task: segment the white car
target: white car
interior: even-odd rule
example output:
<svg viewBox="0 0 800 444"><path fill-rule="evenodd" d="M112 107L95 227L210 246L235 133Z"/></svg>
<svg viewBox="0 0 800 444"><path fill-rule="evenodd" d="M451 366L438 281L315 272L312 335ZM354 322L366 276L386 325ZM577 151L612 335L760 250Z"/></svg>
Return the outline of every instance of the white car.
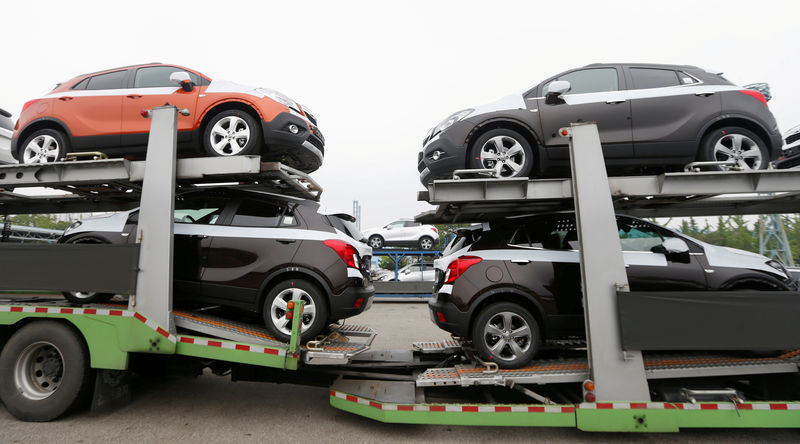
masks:
<svg viewBox="0 0 800 444"><path fill-rule="evenodd" d="M0 164L9 163L18 163L11 155L10 150L10 144L13 133L14 122L11 119L11 114L0 108Z"/></svg>
<svg viewBox="0 0 800 444"><path fill-rule="evenodd" d="M368 239L368 244L374 249L379 249L386 246L399 247L417 247L423 250L431 250L439 241L439 236L438 231L433 225L423 225L410 219L400 219L382 227L369 229L364 232L364 236Z"/></svg>

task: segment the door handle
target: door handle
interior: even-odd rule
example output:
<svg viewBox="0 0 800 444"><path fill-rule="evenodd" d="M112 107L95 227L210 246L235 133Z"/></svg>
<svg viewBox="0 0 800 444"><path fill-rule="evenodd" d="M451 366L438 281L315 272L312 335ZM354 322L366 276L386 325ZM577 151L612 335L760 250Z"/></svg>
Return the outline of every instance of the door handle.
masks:
<svg viewBox="0 0 800 444"><path fill-rule="evenodd" d="M290 244L296 242L296 240L294 239L277 239L277 241L283 244Z"/></svg>
<svg viewBox="0 0 800 444"><path fill-rule="evenodd" d="M133 99L138 99L142 97L141 95L134 94L130 94L125 97Z"/></svg>
<svg viewBox="0 0 800 444"><path fill-rule="evenodd" d="M609 100L605 102L608 104L616 104L623 103L627 101L626 99L618 99L614 100Z"/></svg>
<svg viewBox="0 0 800 444"><path fill-rule="evenodd" d="M523 259L514 259L516 260L511 260L512 263L521 264L527 264L531 262L531 260Z"/></svg>
<svg viewBox="0 0 800 444"><path fill-rule="evenodd" d="M209 237L206 235L193 235L190 237L197 239L205 239Z"/></svg>
<svg viewBox="0 0 800 444"><path fill-rule="evenodd" d="M694 94L697 96L700 96L707 97L715 94L715 92L699 92Z"/></svg>
<svg viewBox="0 0 800 444"><path fill-rule="evenodd" d="M68 97L64 96L66 97L59 97L59 100L64 101L69 101L73 99L73 97Z"/></svg>

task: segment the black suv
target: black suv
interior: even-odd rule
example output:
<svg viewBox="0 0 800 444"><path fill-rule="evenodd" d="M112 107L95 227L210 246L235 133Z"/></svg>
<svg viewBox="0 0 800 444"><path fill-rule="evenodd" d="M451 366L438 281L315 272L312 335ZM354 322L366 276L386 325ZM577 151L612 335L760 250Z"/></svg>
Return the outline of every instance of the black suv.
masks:
<svg viewBox="0 0 800 444"><path fill-rule="evenodd" d="M729 161L744 169L763 169L780 155L782 142L776 121L767 106L767 100L761 92L736 86L720 75L694 66L641 64L594 64L561 73L549 78L522 94L509 96L489 104L456 112L429 131L418 156L418 167L421 182L425 185L438 178L448 178L457 169L491 169L500 177L543 177L569 174L568 140L556 134L559 129L573 123L593 121L597 122L606 163L611 173L677 170L694 161Z"/></svg>
<svg viewBox="0 0 800 444"><path fill-rule="evenodd" d="M277 338L288 341L292 323L287 317L287 301L303 299L302 340L313 338L330 322L360 314L371 306L374 292L369 276L369 266L372 252L348 215L325 215L318 213L319 206L316 202L258 191L214 188L181 193L176 197L174 235L174 288L175 302L207 303L246 310L263 316L266 325ZM63 243L131 243L135 242L138 209L72 223L59 241ZM110 294L71 291L63 294L74 303L100 302L111 298Z"/></svg>
<svg viewBox="0 0 800 444"><path fill-rule="evenodd" d="M535 356L543 340L585 337L584 314L575 213L565 212L501 220L460 230L435 263L437 277L433 297L429 303L432 320L441 328L461 337L471 339L475 348L483 358L505 368L521 367ZM616 216L631 291L778 290L797 290L796 282L779 262L754 253L711 245L637 218Z"/></svg>

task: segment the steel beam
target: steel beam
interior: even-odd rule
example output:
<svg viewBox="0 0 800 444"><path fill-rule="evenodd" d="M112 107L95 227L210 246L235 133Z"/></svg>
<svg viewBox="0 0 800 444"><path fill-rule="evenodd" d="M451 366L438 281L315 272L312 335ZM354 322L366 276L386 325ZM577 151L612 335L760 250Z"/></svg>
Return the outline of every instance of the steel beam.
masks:
<svg viewBox="0 0 800 444"><path fill-rule="evenodd" d="M598 130L594 123L572 125L569 131L573 190L580 247L580 263L590 372L596 388L595 394L598 401L650 400L641 351L622 351L617 304L617 290L628 290L628 281L611 197L607 191L609 187Z"/></svg>

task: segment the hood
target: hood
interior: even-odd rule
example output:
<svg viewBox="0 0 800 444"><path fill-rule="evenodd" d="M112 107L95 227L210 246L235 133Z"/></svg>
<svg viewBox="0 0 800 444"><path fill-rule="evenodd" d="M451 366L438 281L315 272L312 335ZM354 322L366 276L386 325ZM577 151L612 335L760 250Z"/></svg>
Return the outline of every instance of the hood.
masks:
<svg viewBox="0 0 800 444"><path fill-rule="evenodd" d="M130 214L138 210L138 208L132 210L114 213L109 215L95 216L87 218L74 222L64 230L64 235L70 235L80 233L93 231L106 232L122 232Z"/></svg>
<svg viewBox="0 0 800 444"><path fill-rule="evenodd" d="M702 246L706 255L706 259L711 267L717 267L744 268L767 272L783 279L790 278L788 274L767 264L772 259L756 253L734 248L712 245L687 236L683 236Z"/></svg>
<svg viewBox="0 0 800 444"><path fill-rule="evenodd" d="M518 94L513 94L501 98L495 101L475 107L471 113L464 118L468 120L480 115L503 110L526 109L525 101L522 95Z"/></svg>

